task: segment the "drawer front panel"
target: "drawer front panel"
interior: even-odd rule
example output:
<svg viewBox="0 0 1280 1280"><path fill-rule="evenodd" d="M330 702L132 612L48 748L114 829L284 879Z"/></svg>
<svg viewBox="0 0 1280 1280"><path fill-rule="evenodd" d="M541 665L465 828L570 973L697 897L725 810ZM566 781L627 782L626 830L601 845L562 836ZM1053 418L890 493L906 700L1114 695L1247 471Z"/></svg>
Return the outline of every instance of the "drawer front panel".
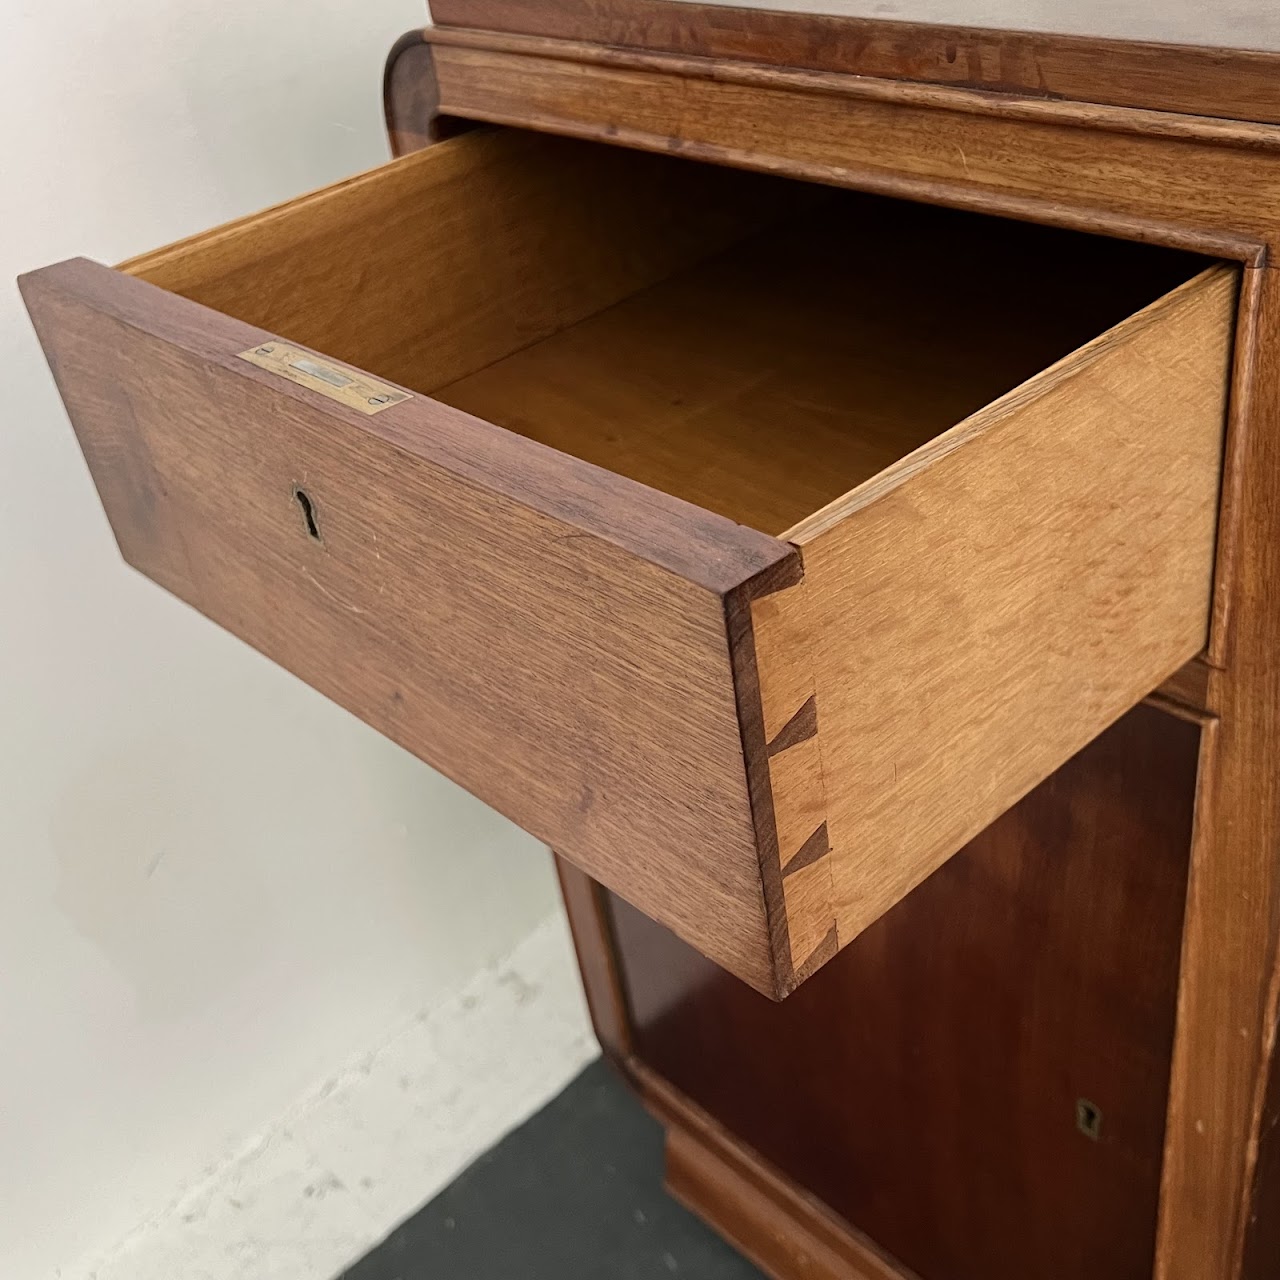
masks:
<svg viewBox="0 0 1280 1280"><path fill-rule="evenodd" d="M742 592L785 580L797 557L781 543L417 396L370 416L238 358L273 335L92 263L76 261L25 278L25 294L124 556L132 565L503 812L750 982L772 992L774 980L736 697L729 619L746 612Z"/></svg>

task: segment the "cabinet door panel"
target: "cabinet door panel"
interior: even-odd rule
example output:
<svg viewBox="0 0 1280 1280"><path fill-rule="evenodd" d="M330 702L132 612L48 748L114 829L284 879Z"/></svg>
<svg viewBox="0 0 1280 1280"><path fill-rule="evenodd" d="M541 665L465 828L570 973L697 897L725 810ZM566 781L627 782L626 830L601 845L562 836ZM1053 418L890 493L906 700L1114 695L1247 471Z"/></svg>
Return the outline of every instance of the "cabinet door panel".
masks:
<svg viewBox="0 0 1280 1280"><path fill-rule="evenodd" d="M611 911L638 1056L776 1166L927 1280L1133 1280L1151 1273L1189 843L1200 730L1145 704L1129 713L909 895L781 1006L761 998L615 898Z"/></svg>

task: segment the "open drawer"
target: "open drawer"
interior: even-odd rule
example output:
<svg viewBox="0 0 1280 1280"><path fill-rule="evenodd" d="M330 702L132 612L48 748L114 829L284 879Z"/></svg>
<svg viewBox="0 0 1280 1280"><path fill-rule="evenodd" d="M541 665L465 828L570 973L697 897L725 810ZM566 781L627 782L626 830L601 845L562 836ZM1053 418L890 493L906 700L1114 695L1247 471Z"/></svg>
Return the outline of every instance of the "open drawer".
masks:
<svg viewBox="0 0 1280 1280"><path fill-rule="evenodd" d="M1205 644L1236 279L1230 268L1171 251L919 206L575 140L500 130L469 133L334 187L111 269L78 259L25 276L23 291L126 560L477 795L762 992L783 995Z"/></svg>

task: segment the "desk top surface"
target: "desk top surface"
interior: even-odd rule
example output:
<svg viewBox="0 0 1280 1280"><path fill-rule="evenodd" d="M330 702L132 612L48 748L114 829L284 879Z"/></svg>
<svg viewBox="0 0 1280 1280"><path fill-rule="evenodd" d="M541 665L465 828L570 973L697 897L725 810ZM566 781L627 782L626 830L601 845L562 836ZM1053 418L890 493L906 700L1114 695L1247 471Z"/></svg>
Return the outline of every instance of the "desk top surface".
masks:
<svg viewBox="0 0 1280 1280"><path fill-rule="evenodd" d="M1275 0L1147 0L704 0L708 5L824 16L1011 31L1048 33L1129 41L1168 43L1229 49L1280 51L1280 4ZM672 0L695 8L695 0Z"/></svg>
<svg viewBox="0 0 1280 1280"><path fill-rule="evenodd" d="M621 48L937 84L1062 100L1280 124L1280 0L937 0L431 0L432 17L445 39L451 26L521 37L544 37Z"/></svg>
<svg viewBox="0 0 1280 1280"><path fill-rule="evenodd" d="M1220 49L1280 52L1280 4L1275 0L1056 0L602 0L589 3L561 0L439 0L431 7L443 24L483 27L494 14L519 15L526 29L559 27L557 11L579 11L600 20L610 15L635 25L661 19L663 9L684 12L689 23L725 21L713 11L742 10L760 14L788 15L792 22L805 17L956 27L994 31L1052 34L1132 42L1150 42Z"/></svg>

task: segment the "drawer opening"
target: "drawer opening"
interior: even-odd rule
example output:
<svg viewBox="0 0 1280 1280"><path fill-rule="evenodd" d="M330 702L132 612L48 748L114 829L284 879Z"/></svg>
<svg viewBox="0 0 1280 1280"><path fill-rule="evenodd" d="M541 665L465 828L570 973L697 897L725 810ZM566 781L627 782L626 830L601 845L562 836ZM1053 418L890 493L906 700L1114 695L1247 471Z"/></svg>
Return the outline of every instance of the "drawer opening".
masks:
<svg viewBox="0 0 1280 1280"><path fill-rule="evenodd" d="M774 536L781 534L1204 269L1207 261L1191 254L579 141L510 130L461 137L324 192L125 264L124 270L514 431Z"/></svg>
<svg viewBox="0 0 1280 1280"><path fill-rule="evenodd" d="M432 389L435 398L770 534L781 534L1205 268L1203 259L1167 251L843 191L830 191L816 203L569 328L453 383Z"/></svg>

